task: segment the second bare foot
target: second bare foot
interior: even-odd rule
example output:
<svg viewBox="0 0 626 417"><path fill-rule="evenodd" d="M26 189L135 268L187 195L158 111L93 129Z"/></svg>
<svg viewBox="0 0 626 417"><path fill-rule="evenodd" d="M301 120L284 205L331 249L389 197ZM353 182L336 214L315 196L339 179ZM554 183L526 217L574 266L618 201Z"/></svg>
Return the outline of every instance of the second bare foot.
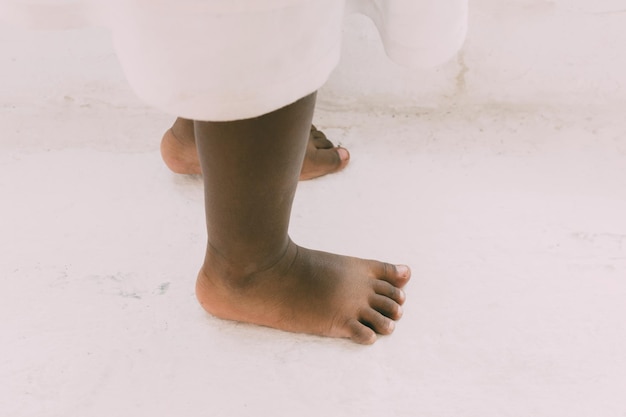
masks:
<svg viewBox="0 0 626 417"><path fill-rule="evenodd" d="M200 175L201 170L195 143L193 122L189 120L178 118L172 127L165 132L161 142L161 154L164 161L170 170L177 174ZM342 170L349 163L350 153L344 148L334 146L332 142L327 139L324 133L311 126L311 130L304 160L299 180L308 180L322 176Z"/></svg>

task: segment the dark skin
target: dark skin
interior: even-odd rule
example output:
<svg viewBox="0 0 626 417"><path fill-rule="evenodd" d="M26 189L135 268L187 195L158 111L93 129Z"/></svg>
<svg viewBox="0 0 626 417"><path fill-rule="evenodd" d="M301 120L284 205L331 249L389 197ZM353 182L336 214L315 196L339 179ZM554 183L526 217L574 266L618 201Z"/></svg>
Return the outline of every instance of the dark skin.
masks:
<svg viewBox="0 0 626 417"><path fill-rule="evenodd" d="M314 251L296 245L289 237L288 230L292 204L309 141L315 98L314 93L286 107L256 118L230 122L194 122L194 131L204 182L208 239L205 260L197 278L196 295L204 310L221 318L258 324L287 331L353 339L356 343L369 344L375 342L378 334L386 335L393 332L396 320L400 319L405 296L402 289L411 276L408 267Z"/></svg>
<svg viewBox="0 0 626 417"><path fill-rule="evenodd" d="M161 151L164 162L174 172L179 174L196 175L201 174L200 164L198 157L195 141L194 121L182 118L177 118L172 127L165 132L161 144ZM342 170L348 164L350 156L348 151L344 148L334 146L332 142L327 139L324 133L311 126L307 148L299 180L307 180L315 178Z"/></svg>

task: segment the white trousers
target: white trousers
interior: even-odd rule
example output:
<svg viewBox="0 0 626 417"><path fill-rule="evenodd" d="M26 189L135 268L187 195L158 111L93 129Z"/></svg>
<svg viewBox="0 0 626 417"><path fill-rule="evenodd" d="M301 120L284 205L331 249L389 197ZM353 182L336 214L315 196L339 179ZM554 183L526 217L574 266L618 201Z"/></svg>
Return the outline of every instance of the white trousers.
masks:
<svg viewBox="0 0 626 417"><path fill-rule="evenodd" d="M36 26L55 27L75 26L86 21L106 26L112 31L116 50L130 84L137 94L148 103L173 115L197 120L224 121L256 117L287 105L319 89L326 81L339 60L343 17L348 13L358 12L370 16L376 24L389 57L400 64L410 66L432 66L443 62L455 54L463 43L467 27L467 0L0 0L0 17L10 20L30 23Z"/></svg>

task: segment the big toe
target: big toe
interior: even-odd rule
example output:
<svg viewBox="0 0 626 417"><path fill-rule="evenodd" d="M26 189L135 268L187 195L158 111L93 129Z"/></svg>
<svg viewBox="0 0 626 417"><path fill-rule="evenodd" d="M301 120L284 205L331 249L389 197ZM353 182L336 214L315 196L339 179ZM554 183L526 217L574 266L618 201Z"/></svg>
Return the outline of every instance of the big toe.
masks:
<svg viewBox="0 0 626 417"><path fill-rule="evenodd" d="M389 283L398 288L403 288L407 284L411 277L411 271L409 267L405 265L396 265L385 263L379 263L375 271L378 278Z"/></svg>

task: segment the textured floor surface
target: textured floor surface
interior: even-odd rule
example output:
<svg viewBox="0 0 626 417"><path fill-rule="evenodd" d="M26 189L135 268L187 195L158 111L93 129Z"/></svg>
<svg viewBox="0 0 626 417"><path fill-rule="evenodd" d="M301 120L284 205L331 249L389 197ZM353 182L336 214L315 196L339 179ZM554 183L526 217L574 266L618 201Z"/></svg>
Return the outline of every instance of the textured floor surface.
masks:
<svg viewBox="0 0 626 417"><path fill-rule="evenodd" d="M373 103L356 111L337 103L331 91L321 93L316 124L352 152L352 165L340 174L301 184L295 202L291 228L293 239L307 246L351 255L408 263L414 271L404 316L395 334L370 347L218 320L204 313L194 299L193 284L204 250L205 235L201 178L171 175L159 160L158 141L171 119L137 102L123 82L106 37L99 32L85 31L67 35L2 34L4 94L0 108L0 325L0 415L16 417L65 416L455 416L581 416L626 416L626 303L626 123L621 106L543 103L478 103L465 99L430 107L409 106L398 112ZM81 34L79 58L69 53L61 39ZM66 82L48 82L58 71L68 73Z"/></svg>

